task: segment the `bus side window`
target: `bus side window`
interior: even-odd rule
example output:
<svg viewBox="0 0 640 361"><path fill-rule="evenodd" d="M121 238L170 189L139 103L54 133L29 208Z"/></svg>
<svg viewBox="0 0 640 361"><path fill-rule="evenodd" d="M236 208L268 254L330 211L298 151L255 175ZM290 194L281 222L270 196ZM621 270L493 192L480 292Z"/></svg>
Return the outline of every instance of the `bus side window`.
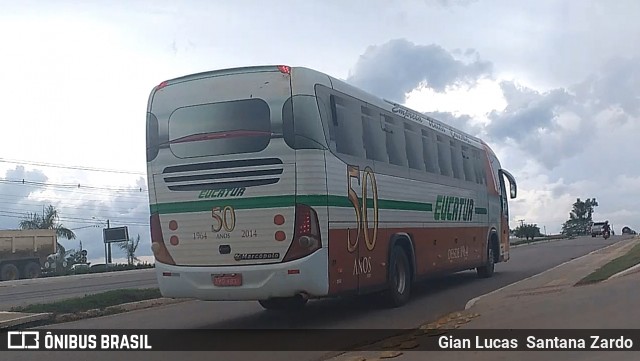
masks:
<svg viewBox="0 0 640 361"><path fill-rule="evenodd" d="M450 147L447 143L447 137L440 134L436 134L437 145L438 155L438 162L441 174L445 176L453 177L453 173L451 155Z"/></svg>
<svg viewBox="0 0 640 361"><path fill-rule="evenodd" d="M336 144L336 152L361 158L365 158L365 151L363 145L363 131L359 105L355 100L344 97L333 95L330 98L333 99L331 103L332 109L332 119L335 128Z"/></svg>
<svg viewBox="0 0 640 361"><path fill-rule="evenodd" d="M335 141L336 141L332 110L331 103L331 97L327 88L321 85L316 85L316 97L321 120L322 120L325 136L331 150L335 152L336 150L336 146Z"/></svg>
<svg viewBox="0 0 640 361"><path fill-rule="evenodd" d="M465 180L469 182L476 182L476 174L474 168L474 161L467 145L462 145L461 149L462 151L462 157Z"/></svg>
<svg viewBox="0 0 640 361"><path fill-rule="evenodd" d="M423 129L421 130L422 136L422 149L423 155L425 162L426 168L428 172L440 174L440 170L438 162L438 157L437 155L438 151L436 142L434 138L434 134L432 130Z"/></svg>
<svg viewBox="0 0 640 361"><path fill-rule="evenodd" d="M394 117L386 115L382 115L384 119L384 124L386 135L386 146L390 164L404 167L408 167L408 161L406 155L406 147L403 127L399 124L401 121Z"/></svg>
<svg viewBox="0 0 640 361"><path fill-rule="evenodd" d="M290 129L285 134L285 140L291 136L291 131L294 131L293 137L294 149L325 149L327 144L320 115L316 110L317 106L315 97L307 95L296 95L285 102L283 109L283 123L284 129ZM290 123L294 125L286 125Z"/></svg>
<svg viewBox="0 0 640 361"><path fill-rule="evenodd" d="M422 143L421 134L417 130L417 125L404 122L404 131L406 146L406 155L408 162L410 168L422 171L426 171L424 155L422 151Z"/></svg>
<svg viewBox="0 0 640 361"><path fill-rule="evenodd" d="M377 116L377 112L365 106L361 106L363 135L363 141L367 159L381 162L388 163L389 161L385 145L385 134L376 118Z"/></svg>
<svg viewBox="0 0 640 361"><path fill-rule="evenodd" d="M338 126L338 122L337 119L338 117L337 112L337 108L336 104L335 95L330 95L330 100L331 114L332 124L337 127Z"/></svg>
<svg viewBox="0 0 640 361"><path fill-rule="evenodd" d="M486 184L486 174L484 166L484 163L482 162L481 153L477 149L473 149L473 159L476 177L476 182L479 184Z"/></svg>
<svg viewBox="0 0 640 361"><path fill-rule="evenodd" d="M460 147L460 142L451 138L450 143L451 158L452 162L453 174L454 178L464 180L463 172L462 167L462 155Z"/></svg>

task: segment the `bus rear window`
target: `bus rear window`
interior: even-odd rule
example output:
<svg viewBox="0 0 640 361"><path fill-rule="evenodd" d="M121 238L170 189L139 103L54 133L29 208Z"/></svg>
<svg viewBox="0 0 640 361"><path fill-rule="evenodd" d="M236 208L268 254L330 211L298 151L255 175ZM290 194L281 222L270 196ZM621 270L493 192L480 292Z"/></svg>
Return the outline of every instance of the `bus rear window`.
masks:
<svg viewBox="0 0 640 361"><path fill-rule="evenodd" d="M271 138L270 108L264 100L254 98L242 100L196 105L176 109L169 118L169 135L171 151L178 157L183 158L254 152L258 152L266 148Z"/></svg>

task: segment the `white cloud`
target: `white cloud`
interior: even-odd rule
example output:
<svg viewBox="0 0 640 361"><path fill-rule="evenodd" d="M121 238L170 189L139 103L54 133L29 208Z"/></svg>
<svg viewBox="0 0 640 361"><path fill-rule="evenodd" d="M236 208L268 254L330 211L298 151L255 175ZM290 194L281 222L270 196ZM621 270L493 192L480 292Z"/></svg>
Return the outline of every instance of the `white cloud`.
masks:
<svg viewBox="0 0 640 361"><path fill-rule="evenodd" d="M489 79L481 79L472 87L456 86L448 87L444 93L438 93L427 87L417 88L408 93L407 99L404 105L423 112L448 112L458 116L464 114L471 116L471 123L474 125L486 125L489 121L487 116L492 110L499 109L504 109L507 103L497 81Z"/></svg>

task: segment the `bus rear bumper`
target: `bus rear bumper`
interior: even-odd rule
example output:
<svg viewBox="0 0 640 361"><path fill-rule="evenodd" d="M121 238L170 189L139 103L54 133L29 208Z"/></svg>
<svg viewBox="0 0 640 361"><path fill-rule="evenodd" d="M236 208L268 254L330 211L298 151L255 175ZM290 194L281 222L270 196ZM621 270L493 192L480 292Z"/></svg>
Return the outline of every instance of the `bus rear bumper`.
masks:
<svg viewBox="0 0 640 361"><path fill-rule="evenodd" d="M284 263L260 265L206 267L176 266L155 262L156 274L160 291L164 297L175 298L190 298L214 301L221 300L260 300L272 297L288 297L303 293L312 298L326 296L328 292L328 248L322 248L311 255L300 259ZM242 274L242 286L214 286L213 281L213 275L220 274Z"/></svg>

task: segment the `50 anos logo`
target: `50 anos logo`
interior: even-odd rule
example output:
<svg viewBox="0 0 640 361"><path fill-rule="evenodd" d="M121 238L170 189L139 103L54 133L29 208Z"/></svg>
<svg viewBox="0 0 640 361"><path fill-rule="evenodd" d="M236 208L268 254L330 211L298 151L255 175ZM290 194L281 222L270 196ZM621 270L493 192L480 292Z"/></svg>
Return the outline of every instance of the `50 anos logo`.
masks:
<svg viewBox="0 0 640 361"><path fill-rule="evenodd" d="M371 168L367 166L363 171L362 182L362 205L356 192L352 186L352 178L356 179L360 186L360 172L359 167L351 165L347 167L348 198L354 207L357 224L357 234L356 239L352 241L350 231L347 232L347 239L348 251L351 253L357 249L361 236L364 235L364 239L367 249L370 251L374 249L376 244L378 228L378 215L379 211L378 200L378 191L375 176ZM367 193L369 183L372 189L373 217L373 234L369 234L368 203L368 197Z"/></svg>

